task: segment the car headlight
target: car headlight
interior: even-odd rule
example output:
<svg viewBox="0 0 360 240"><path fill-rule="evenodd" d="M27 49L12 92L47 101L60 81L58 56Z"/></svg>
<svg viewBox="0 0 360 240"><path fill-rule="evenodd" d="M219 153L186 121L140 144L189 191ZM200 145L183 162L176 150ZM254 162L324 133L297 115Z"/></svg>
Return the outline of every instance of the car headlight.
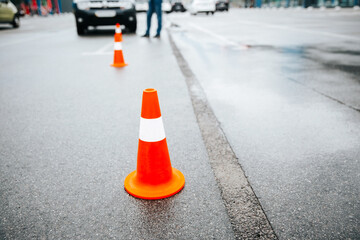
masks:
<svg viewBox="0 0 360 240"><path fill-rule="evenodd" d="M77 3L77 5L78 9L82 10L86 10L90 9L90 2L86 1L81 1Z"/></svg>

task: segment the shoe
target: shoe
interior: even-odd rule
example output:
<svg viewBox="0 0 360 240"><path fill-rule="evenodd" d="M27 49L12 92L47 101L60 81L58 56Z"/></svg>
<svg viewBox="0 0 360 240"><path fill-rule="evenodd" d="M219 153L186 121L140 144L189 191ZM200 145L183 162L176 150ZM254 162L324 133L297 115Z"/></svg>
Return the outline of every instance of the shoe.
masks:
<svg viewBox="0 0 360 240"><path fill-rule="evenodd" d="M153 37L156 38L160 38L160 34L157 34Z"/></svg>
<svg viewBox="0 0 360 240"><path fill-rule="evenodd" d="M146 33L140 37L147 37L148 39L149 35L150 34L146 34Z"/></svg>

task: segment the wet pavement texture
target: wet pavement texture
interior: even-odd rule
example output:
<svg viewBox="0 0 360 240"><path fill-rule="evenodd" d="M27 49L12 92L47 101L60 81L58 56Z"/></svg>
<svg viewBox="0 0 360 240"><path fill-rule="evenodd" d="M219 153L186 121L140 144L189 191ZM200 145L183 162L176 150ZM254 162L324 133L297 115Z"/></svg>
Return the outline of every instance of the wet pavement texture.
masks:
<svg viewBox="0 0 360 240"><path fill-rule="evenodd" d="M223 131L219 126L219 123L211 108L204 92L199 82L174 42L170 34L170 42L177 60L180 68L184 75L188 87L197 121L207 150L209 161L215 176L217 182L221 190L221 195L228 213L234 233L235 239L278 239L266 216L259 201L251 187L239 162Z"/></svg>
<svg viewBox="0 0 360 240"><path fill-rule="evenodd" d="M217 13L213 16L180 14L168 16L172 24L170 30L173 39L202 86L209 102L246 175L279 239L360 239L360 233L360 162L360 54L360 34L358 27L360 12L349 10L334 11L280 10L244 10L230 9L230 13Z"/></svg>
<svg viewBox="0 0 360 240"><path fill-rule="evenodd" d="M1 40L0 49L0 162L0 239L223 239L234 239L233 231L222 199L211 169L184 80L173 55L166 33L159 39L144 39L134 34L123 34L123 48L125 61L130 65L120 70L110 67L113 60L113 30L94 31L83 37L76 36L74 17L70 14L57 17L23 19L20 29L0 29ZM136 168L136 162L142 91L150 87L157 88L172 165L185 175L185 188L175 196L162 200L151 201L136 199L125 192L123 183L126 176ZM145 15L138 15L139 34L144 33Z"/></svg>

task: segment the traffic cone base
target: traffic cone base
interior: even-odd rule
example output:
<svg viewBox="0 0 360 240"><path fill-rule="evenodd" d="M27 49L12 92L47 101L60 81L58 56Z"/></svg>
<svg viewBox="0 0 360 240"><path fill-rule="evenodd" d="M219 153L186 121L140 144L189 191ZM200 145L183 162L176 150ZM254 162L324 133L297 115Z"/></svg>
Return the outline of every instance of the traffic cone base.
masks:
<svg viewBox="0 0 360 240"><path fill-rule="evenodd" d="M145 199L160 199L172 196L180 191L185 186L185 179L183 174L178 170L172 167L168 150L165 133L162 120L158 98L156 89L144 89L143 94L142 104L139 133L139 139L137 159L137 168L126 177L124 182L125 190L134 197Z"/></svg>
<svg viewBox="0 0 360 240"><path fill-rule="evenodd" d="M126 63L113 63L115 64L111 64L110 66L115 67L123 67L129 65Z"/></svg>
<svg viewBox="0 0 360 240"><path fill-rule="evenodd" d="M172 167L172 176L170 180L164 183L158 184L147 184L138 180L137 176L137 172L136 170L132 172L126 177L125 182L125 188L128 193L138 198L154 200L155 199L160 199L172 196L181 191L185 184L185 179L183 174L178 170Z"/></svg>

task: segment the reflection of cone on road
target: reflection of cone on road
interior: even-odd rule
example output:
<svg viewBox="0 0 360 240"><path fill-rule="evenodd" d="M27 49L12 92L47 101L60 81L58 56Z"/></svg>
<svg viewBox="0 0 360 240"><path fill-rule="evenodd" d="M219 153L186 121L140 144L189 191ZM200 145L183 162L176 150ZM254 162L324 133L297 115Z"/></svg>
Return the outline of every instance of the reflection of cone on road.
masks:
<svg viewBox="0 0 360 240"><path fill-rule="evenodd" d="M115 34L114 39L114 63L110 66L117 67L123 67L129 65L124 62L124 59L122 51L122 37L121 28L119 23L117 23L116 26Z"/></svg>
<svg viewBox="0 0 360 240"><path fill-rule="evenodd" d="M137 169L128 175L125 180L125 188L127 192L136 197L144 199L159 199L171 196L179 192L184 187L185 179L183 175L179 170L172 168L169 155L158 99L157 92L155 89L145 89L143 92L142 106L140 124L140 129L138 150L137 163Z"/></svg>

